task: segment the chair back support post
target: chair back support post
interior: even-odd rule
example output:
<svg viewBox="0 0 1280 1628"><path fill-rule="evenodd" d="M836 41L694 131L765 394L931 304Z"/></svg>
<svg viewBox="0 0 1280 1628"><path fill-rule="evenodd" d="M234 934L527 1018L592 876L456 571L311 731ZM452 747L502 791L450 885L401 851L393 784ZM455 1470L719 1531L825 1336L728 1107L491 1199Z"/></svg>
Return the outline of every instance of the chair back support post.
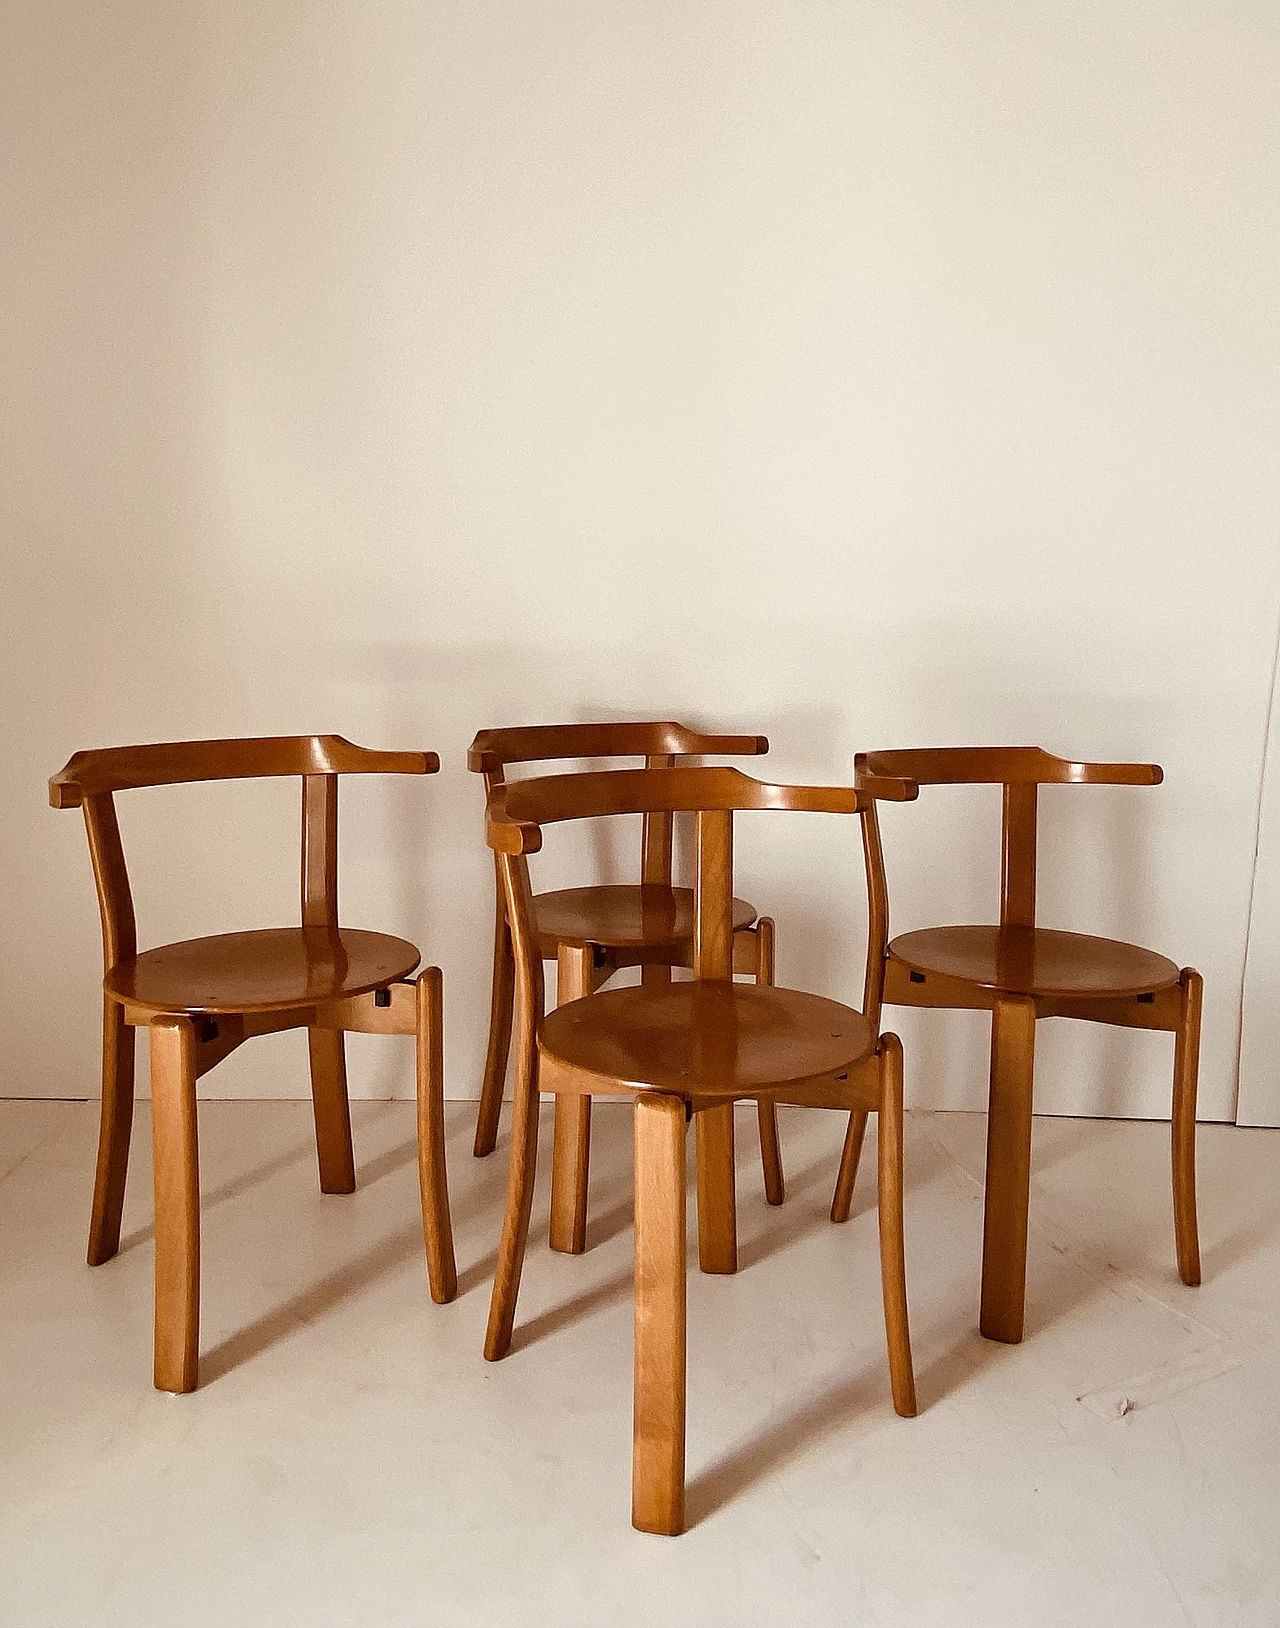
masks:
<svg viewBox="0 0 1280 1628"><path fill-rule="evenodd" d="M643 817L642 854L642 884L671 887L673 874L673 815L668 812L647 812ZM674 754L651 754L646 757L646 768L672 768L678 760Z"/></svg>
<svg viewBox="0 0 1280 1628"><path fill-rule="evenodd" d="M696 862L693 970L695 979L732 980L733 942L732 904L733 886L733 814L728 809L700 810L696 816Z"/></svg>
<svg viewBox="0 0 1280 1628"><path fill-rule="evenodd" d="M1034 927L1036 907L1037 820L1038 785L1033 781L1005 784L1003 788L1001 897L1001 926Z"/></svg>
<svg viewBox="0 0 1280 1628"><path fill-rule="evenodd" d="M104 977L120 962L136 955L136 921L114 800L112 792L84 793L82 804L100 911L103 946Z"/></svg>
<svg viewBox="0 0 1280 1628"><path fill-rule="evenodd" d="M859 793L859 808L868 896L868 922L863 1004L863 1013L874 1032L878 1034L882 1007L889 920L887 887L876 801Z"/></svg>
<svg viewBox="0 0 1280 1628"><path fill-rule="evenodd" d="M336 774L309 774L302 777L301 911L303 927L336 929L338 924L337 882L338 878L337 846L338 778Z"/></svg>

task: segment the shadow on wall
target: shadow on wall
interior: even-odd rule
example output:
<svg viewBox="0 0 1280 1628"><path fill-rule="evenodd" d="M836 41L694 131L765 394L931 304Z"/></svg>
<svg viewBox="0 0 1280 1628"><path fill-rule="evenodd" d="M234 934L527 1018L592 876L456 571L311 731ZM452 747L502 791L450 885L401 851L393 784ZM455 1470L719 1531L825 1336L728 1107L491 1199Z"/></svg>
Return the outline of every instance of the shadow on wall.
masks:
<svg viewBox="0 0 1280 1628"><path fill-rule="evenodd" d="M849 781L854 750L899 744L1034 743L1077 757L1165 759L1170 784L1162 789L1050 788L1041 796L1041 922L1130 938L1189 963L1204 952L1182 942L1176 881L1189 862L1173 854L1198 801L1186 774L1187 721L1162 702L1047 689L1027 650L1025 664L1007 659L1008 688L974 682L975 655L994 646L994 623L977 619L909 639L882 632L878 645L793 629L681 644L677 626L660 639L541 646L514 642L433 649L408 643L312 651L340 719L358 714L362 735L378 742L432 747L442 753L442 772L423 787L394 783L368 791L361 878L392 910L387 930L402 931L448 970L450 1094L474 1094L484 1049L493 915L493 870L482 838L482 784L465 769L465 750L478 726L556 721L672 717L699 727L767 733L772 752L738 766L765 779ZM739 821L738 892L779 920L779 979L859 1003L864 969L865 895L857 826L837 819L757 817ZM996 788L928 788L918 804L887 809L883 817L894 933L941 922L994 919L998 910L999 798ZM1168 1067L1159 1038L1076 1024L1042 1028L1041 1106L1069 1112L1167 1112ZM984 1015L889 1012L884 1020L908 1040L908 1096L919 1105L977 1108L985 1102L988 1027ZM625 881L638 873L639 820L556 830L535 863L539 888L573 885L585 875ZM404 1090L401 1060L378 1063L374 1095ZM688 832L678 842L678 875L689 876ZM826 702L795 704L797 683Z"/></svg>

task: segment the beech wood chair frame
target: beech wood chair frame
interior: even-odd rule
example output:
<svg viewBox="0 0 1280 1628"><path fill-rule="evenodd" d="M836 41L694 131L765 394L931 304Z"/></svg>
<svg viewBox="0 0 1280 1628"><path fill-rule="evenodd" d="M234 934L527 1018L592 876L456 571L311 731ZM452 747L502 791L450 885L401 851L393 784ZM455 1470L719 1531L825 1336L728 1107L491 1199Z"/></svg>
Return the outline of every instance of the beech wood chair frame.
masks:
<svg viewBox="0 0 1280 1628"><path fill-rule="evenodd" d="M535 897L535 914L541 902L540 940L544 959L557 962L557 1003L563 1003L597 991L622 967L640 966L645 987L670 983L672 967L692 965L693 934L673 937L669 929L673 873L673 823L671 813L655 812L643 816L641 887L588 887ZM468 752L468 767L483 776L487 801L505 781L507 766L572 759L643 758L646 769L670 768L704 755L757 755L769 751L766 736L705 735L676 722L604 722L488 729L478 732ZM549 1241L553 1250L581 1254L586 1248L591 1096L565 1094L555 1101ZM494 1150L510 1049L515 978L511 935L500 865L495 861L495 924L489 1037L474 1142L476 1158ZM733 933L734 968L766 985L774 980L775 922L743 905ZM611 943L603 903L623 895L648 896L650 913L661 924L648 941ZM767 1202L781 1205L785 1187L775 1104L761 1099L758 1106L760 1148ZM572 926L562 933L547 924L552 907L572 900Z"/></svg>
<svg viewBox="0 0 1280 1628"><path fill-rule="evenodd" d="M993 1340L1016 1344L1024 1333L1035 1023L1045 1017L1068 1017L1132 1028L1172 1032L1175 1037L1171 1125L1172 1184L1177 1262L1182 1282L1197 1286L1201 1280L1195 1189L1195 1125L1202 994L1201 974L1134 945L1036 927L1036 894L1038 790L1040 785L1159 785L1164 774L1157 764L1064 761L1037 747L970 747L887 751L856 755L855 785L874 785L887 775L915 784L993 784L1003 788L1000 927L952 927L920 930L894 939L884 949L883 996L885 1003L917 1007L991 1010L992 1027L980 1330ZM853 1190L860 1137L854 1113L837 1184Z"/></svg>
<svg viewBox="0 0 1280 1628"><path fill-rule="evenodd" d="M156 1250L154 1384L163 1391L188 1392L198 1383L200 1248L196 1081L250 1037L307 1028L320 1186L324 1193L351 1193L356 1185L345 1066L344 1032L404 1034L416 1037L418 1157L425 1246L433 1300L452 1301L457 1285L448 1200L443 1121L442 982L436 966L412 974L421 956L407 941L337 926L337 781L343 773L429 774L440 767L435 753L369 751L334 735L153 744L76 753L48 785L53 808L83 808L101 915L104 967L103 1084L98 1156L87 1259L95 1267L117 1254L133 1120L135 1028L150 1031ZM143 787L296 774L302 777L301 928L194 940L138 957L133 905L113 793ZM234 993L221 997L208 971L209 955L235 966ZM190 1003L157 1003L146 990L186 982ZM170 962L157 979L156 956Z"/></svg>
<svg viewBox="0 0 1280 1628"><path fill-rule="evenodd" d="M547 777L494 786L487 803L487 839L496 856L513 940L517 1030L514 1107L506 1205L485 1346L485 1358L497 1361L510 1349L534 1184L540 1088L556 1095L631 1095L635 1102L635 1374L632 1521L639 1530L673 1535L684 1529L686 1124L693 1119L699 1151L698 1213L699 1257L703 1270L736 1270L733 1102L749 1100L851 1110L863 1129L867 1112L878 1112L879 1230L885 1320L894 1407L904 1417L916 1412L907 1315L902 1194L902 1052L896 1036L878 1034L886 907L880 850L873 826L864 850L870 891L871 945L861 1014L836 1002L766 985L733 983L733 812L752 809L866 812L878 797L913 797L915 788L891 781L861 790L767 785L728 768L676 767ZM526 856L539 850L546 823L625 812L655 816L692 811L697 821L693 982L605 991L543 1013L541 948ZM838 1189L832 1218L848 1214L848 1195Z"/></svg>

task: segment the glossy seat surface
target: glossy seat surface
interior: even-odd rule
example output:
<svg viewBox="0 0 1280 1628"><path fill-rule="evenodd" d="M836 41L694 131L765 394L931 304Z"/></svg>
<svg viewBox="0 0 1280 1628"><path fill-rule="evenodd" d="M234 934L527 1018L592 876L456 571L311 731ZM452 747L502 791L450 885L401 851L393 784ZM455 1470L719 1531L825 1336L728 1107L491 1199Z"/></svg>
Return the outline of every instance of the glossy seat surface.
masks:
<svg viewBox="0 0 1280 1628"><path fill-rule="evenodd" d="M694 907L692 890L652 885L600 885L539 894L534 899L535 915L544 958L554 958L558 944L578 945L595 944L622 949L678 945L692 940L694 931ZM750 926L756 919L756 910L748 902L733 900L733 929Z"/></svg>
<svg viewBox="0 0 1280 1628"><path fill-rule="evenodd" d="M105 991L130 1005L163 1013L241 1013L282 1010L367 992L406 977L421 961L417 947L397 937L355 929L293 928L230 933L168 944L120 962L104 979Z"/></svg>
<svg viewBox="0 0 1280 1628"><path fill-rule="evenodd" d="M759 985L706 980L603 992L554 1009L545 1018L539 1036L539 1053L603 1082L606 1090L651 1088L684 1096L732 1096L840 1072L871 1054L877 1039L861 1013L817 995Z"/></svg>
<svg viewBox="0 0 1280 1628"><path fill-rule="evenodd" d="M928 928L895 938L889 946L889 957L925 975L932 973L969 982L987 990L1038 997L1107 997L1150 992L1179 981L1179 968L1165 956L1119 941L1044 928L980 926Z"/></svg>

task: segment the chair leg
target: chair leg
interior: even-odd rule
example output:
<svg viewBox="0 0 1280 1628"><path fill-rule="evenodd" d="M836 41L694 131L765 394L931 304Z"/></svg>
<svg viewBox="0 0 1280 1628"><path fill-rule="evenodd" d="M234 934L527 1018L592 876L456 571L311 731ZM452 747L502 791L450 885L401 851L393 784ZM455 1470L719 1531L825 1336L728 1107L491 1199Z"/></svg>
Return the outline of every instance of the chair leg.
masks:
<svg viewBox="0 0 1280 1628"><path fill-rule="evenodd" d="M536 1171L539 1105L533 1013L522 1015L516 1067L506 1201L484 1350L486 1360L495 1361L506 1355L510 1347L530 1217Z"/></svg>
<svg viewBox="0 0 1280 1628"><path fill-rule="evenodd" d="M563 1095L555 1098L553 1156L549 1240L552 1250L576 1255L585 1252L590 1142L591 1096ZM593 953L590 947L560 945L557 960L557 1005L589 996L593 988Z"/></svg>
<svg viewBox="0 0 1280 1628"><path fill-rule="evenodd" d="M447 1183L443 1086L443 1038L442 975L438 967L425 968L416 978L417 1058L416 1076L418 1161L425 1248L432 1300L444 1304L456 1298L457 1280Z"/></svg>
<svg viewBox="0 0 1280 1628"><path fill-rule="evenodd" d="M785 1196L785 1185L782 1165L777 1108L776 1103L771 1100L757 1099L758 1124L763 1177L766 1200L772 1206L782 1206Z"/></svg>
<svg viewBox="0 0 1280 1628"><path fill-rule="evenodd" d="M662 1535L678 1535L684 1528L686 1383L686 1108L679 1098L648 1094L638 1097L635 1108L634 1187L635 1217L635 1296L632 1524L637 1530Z"/></svg>
<svg viewBox="0 0 1280 1628"><path fill-rule="evenodd" d="M345 1061L345 1036L341 1030L308 1028L310 1071L320 1188L325 1194L349 1194L355 1191L356 1183Z"/></svg>
<svg viewBox="0 0 1280 1628"><path fill-rule="evenodd" d="M1203 983L1199 972L1189 968L1181 972L1181 1009L1175 1044L1172 1126L1173 1195L1178 1266L1182 1282L1192 1286L1201 1284L1201 1272L1197 1217L1195 1159L1197 1089Z"/></svg>
<svg viewBox="0 0 1280 1628"><path fill-rule="evenodd" d="M507 922L502 883L499 875L497 884L489 1038L473 1148L474 1157L485 1157L495 1149L511 1037L514 990L514 966L509 926Z"/></svg>
<svg viewBox="0 0 1280 1628"><path fill-rule="evenodd" d="M124 1022L123 1009L117 1001L105 997L103 1012L103 1049L102 1094L97 1166L87 1256L89 1265L100 1265L114 1256L118 1249L131 1135L134 1094L135 1030Z"/></svg>
<svg viewBox="0 0 1280 1628"><path fill-rule="evenodd" d="M986 1338L1016 1344L1023 1338L1034 1064L1035 1004L1029 997L1000 997L992 1011L992 1039L986 1173L980 1331Z"/></svg>
<svg viewBox="0 0 1280 1628"><path fill-rule="evenodd" d="M849 1219L853 1195L867 1124L867 1112L859 1110L850 1112L830 1213L831 1222L844 1223Z"/></svg>
<svg viewBox="0 0 1280 1628"><path fill-rule="evenodd" d="M730 1274L737 1272L734 1108L731 1102L699 1112L695 1125L695 1145L697 1176L697 1206L700 1269L705 1273Z"/></svg>
<svg viewBox="0 0 1280 1628"><path fill-rule="evenodd" d="M785 1190L776 1102L758 1098L757 1105L761 1158L766 1199L770 1205L779 1206L784 1202ZM772 987L774 983L774 945L775 925L772 918L762 916L757 923L754 932L757 956L755 979L757 985Z"/></svg>
<svg viewBox="0 0 1280 1628"><path fill-rule="evenodd" d="M901 1043L896 1035L888 1034L880 1039L880 1102L877 1131L879 1235L883 1304L894 1410L902 1417L914 1417L917 1407L909 1331L905 1262L903 1168L903 1072Z"/></svg>
<svg viewBox="0 0 1280 1628"><path fill-rule="evenodd" d="M154 1385L159 1390L180 1393L194 1391L198 1376L200 1248L198 1153L196 1098L196 1044L193 1024L184 1017L161 1017L150 1024L155 1206L155 1320Z"/></svg>

